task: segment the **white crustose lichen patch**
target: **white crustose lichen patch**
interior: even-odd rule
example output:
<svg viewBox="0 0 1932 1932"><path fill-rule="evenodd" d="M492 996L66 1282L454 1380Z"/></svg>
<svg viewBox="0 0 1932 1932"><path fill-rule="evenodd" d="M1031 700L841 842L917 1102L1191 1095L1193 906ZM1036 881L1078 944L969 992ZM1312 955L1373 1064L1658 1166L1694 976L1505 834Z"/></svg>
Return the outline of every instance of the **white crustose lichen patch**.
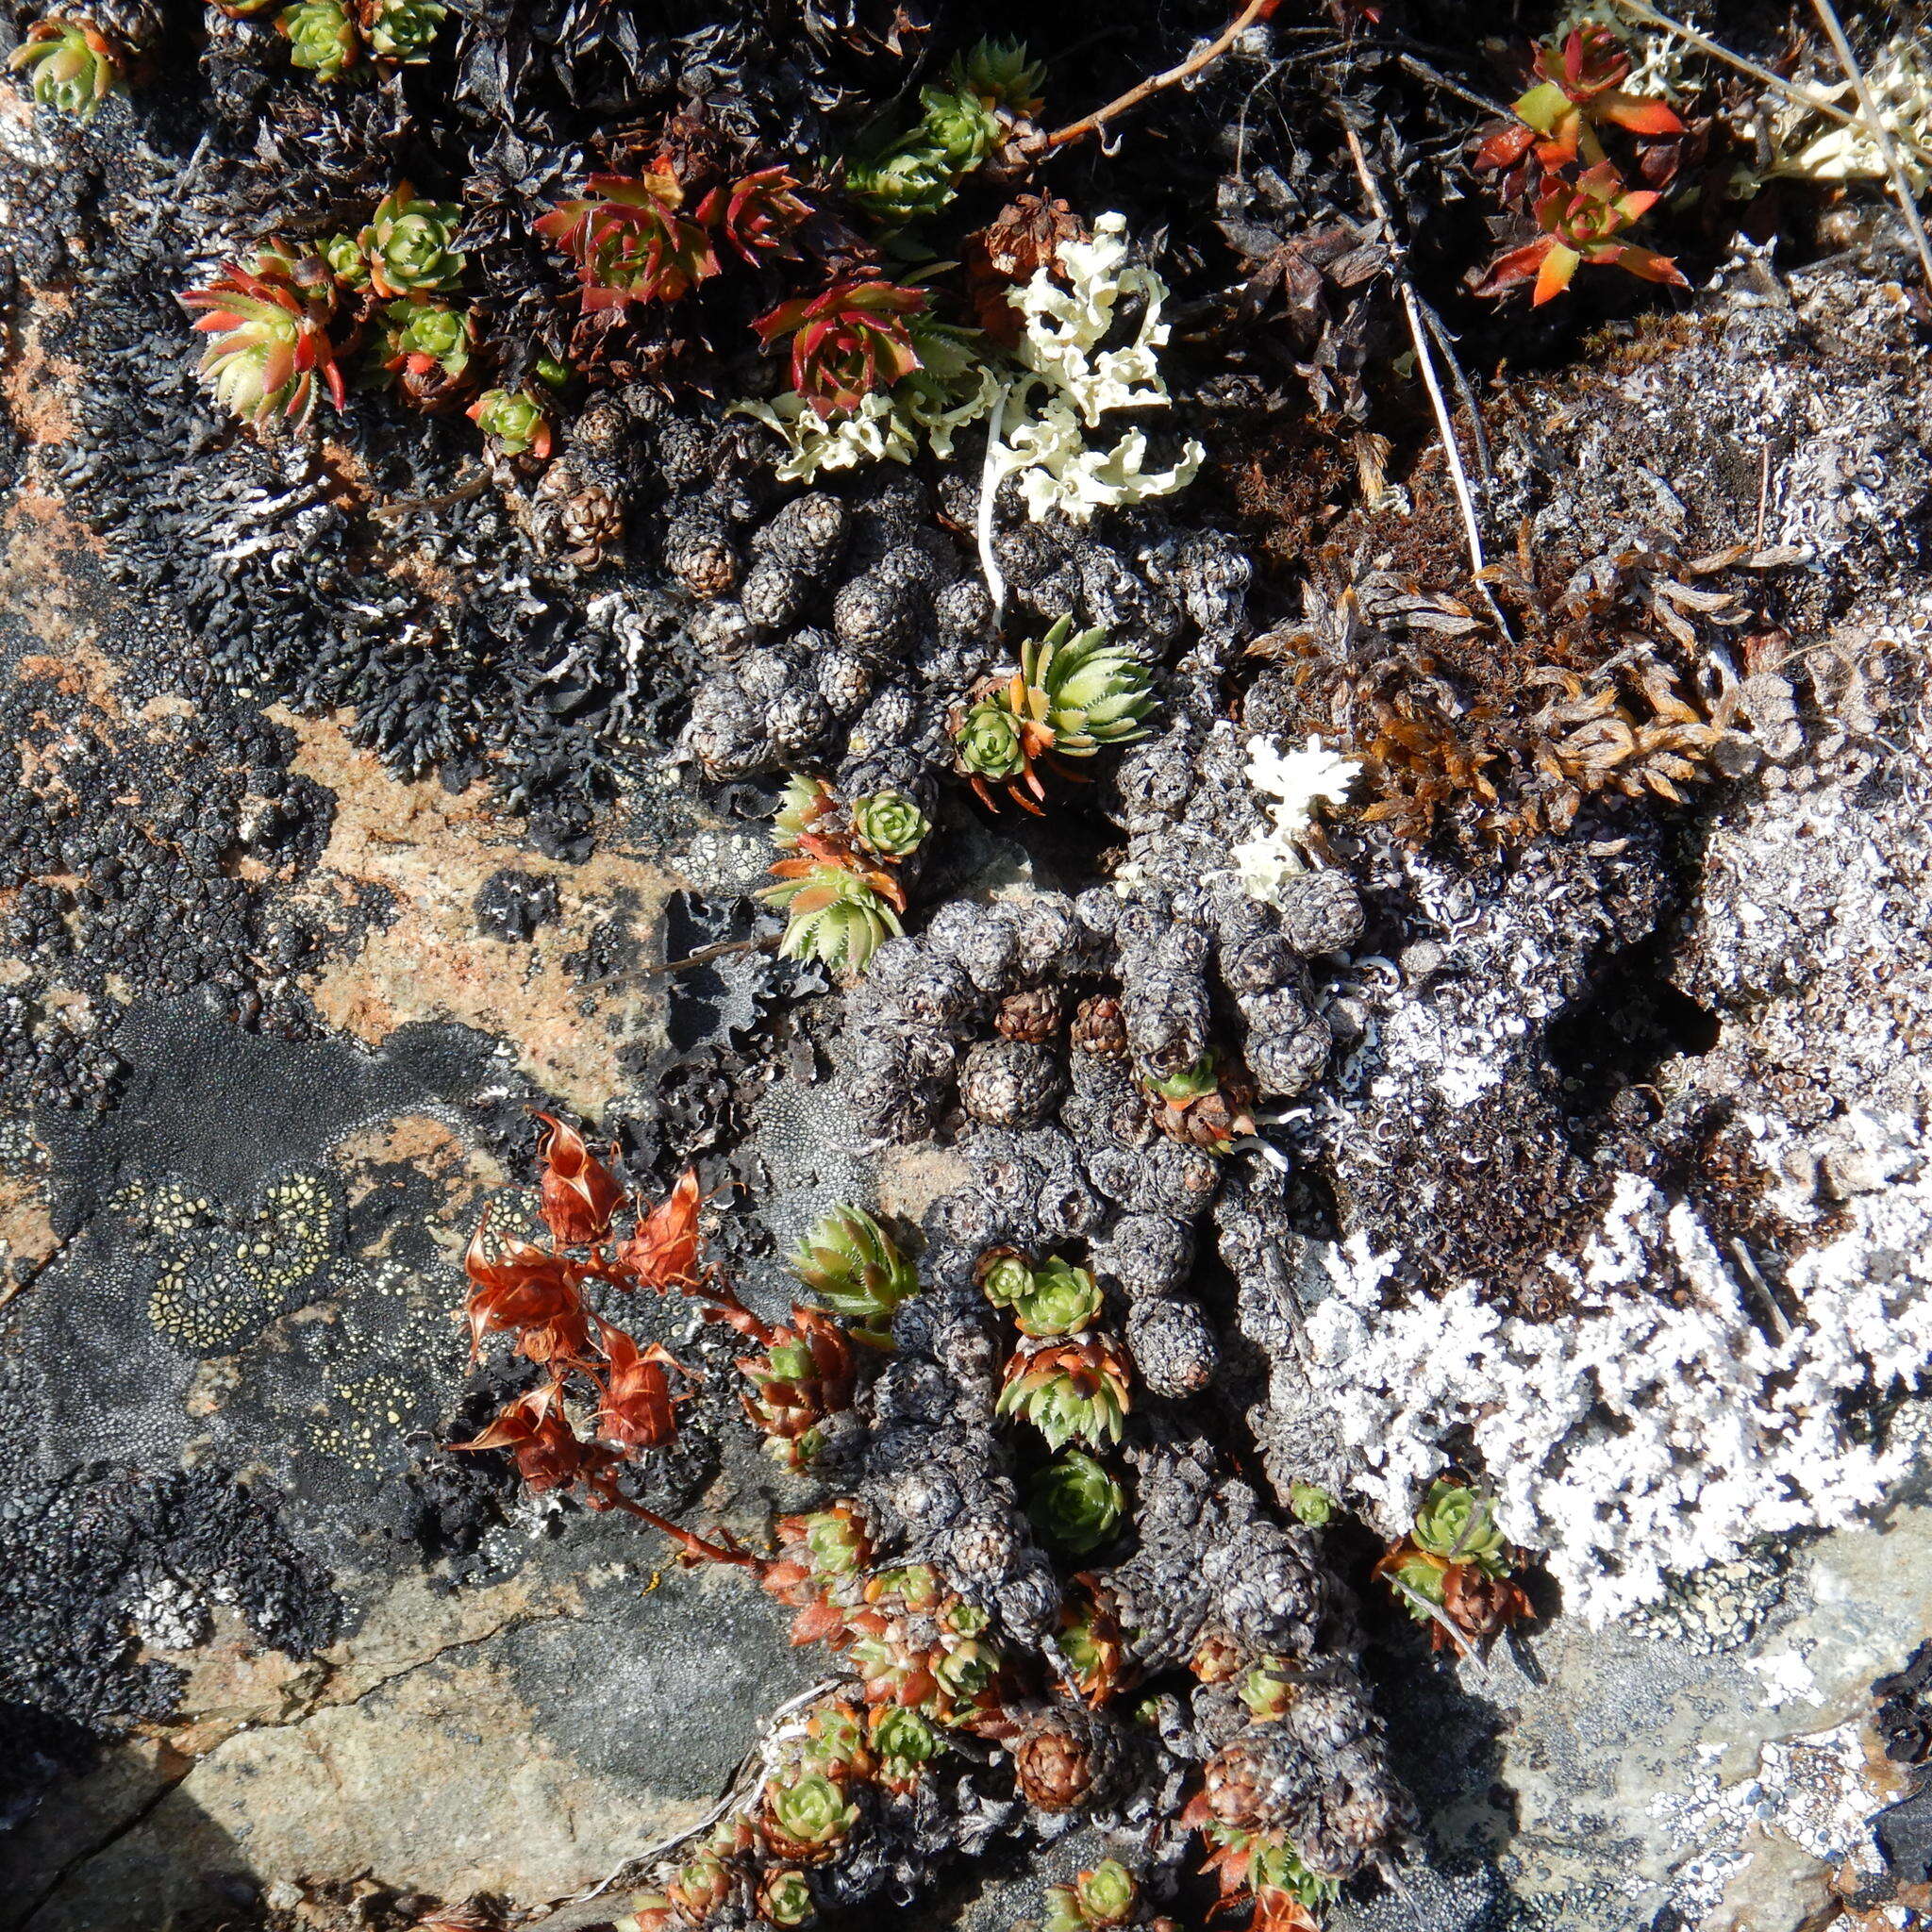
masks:
<svg viewBox="0 0 1932 1932"><path fill-rule="evenodd" d="M1406 1528L1416 1499L1465 1435L1480 1458L1509 1537L1543 1553L1572 1608L1594 1625L1661 1597L1667 1576L1729 1557L1763 1534L1845 1524L1880 1503L1909 1451L1851 1439L1839 1416L1841 1401L1913 1386L1932 1362L1932 1158L1915 1126L1894 1117L1872 1191L1848 1202L1846 1230L1790 1262L1784 1291L1796 1319L1765 1318L1694 1212L1637 1175L1624 1174L1578 1266L1551 1256L1546 1266L1570 1279L1575 1308L1562 1323L1534 1323L1499 1314L1470 1282L1396 1308L1380 1306L1389 1263L1357 1242L1312 1246L1303 1291L1326 1292L1307 1320L1308 1360L1278 1360L1270 1404L1306 1418L1313 1408L1347 1452L1353 1498L1390 1535Z"/></svg>

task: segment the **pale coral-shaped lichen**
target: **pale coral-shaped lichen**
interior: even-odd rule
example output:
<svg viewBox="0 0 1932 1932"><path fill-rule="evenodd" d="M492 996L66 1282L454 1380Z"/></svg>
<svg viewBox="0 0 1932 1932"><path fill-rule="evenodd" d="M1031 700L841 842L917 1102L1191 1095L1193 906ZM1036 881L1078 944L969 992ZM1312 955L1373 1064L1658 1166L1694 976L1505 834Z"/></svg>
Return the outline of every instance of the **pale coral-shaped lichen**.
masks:
<svg viewBox="0 0 1932 1932"><path fill-rule="evenodd" d="M1763 176L1790 176L1817 181L1887 180L1891 174L1885 147L1863 112L1855 85L1848 79L1837 85L1812 85L1808 92L1855 115L1851 121L1829 120L1800 102L1787 102L1773 115L1769 131L1774 160ZM1920 37L1903 34L1887 42L1865 65L1866 84L1899 166L1915 193L1922 193L1932 180L1932 70Z"/></svg>
<svg viewBox="0 0 1932 1932"><path fill-rule="evenodd" d="M1082 523L1098 508L1135 503L1179 491L1192 480L1206 453L1191 438L1170 467L1148 469L1146 432L1132 426L1107 448L1090 446L1084 434L1115 410L1172 406L1156 353L1169 339L1170 327L1160 317L1167 285L1148 268L1128 265L1124 216L1112 212L1099 218L1092 242L1062 246L1059 266L1066 287L1044 268L1010 297L1026 323L1014 355L1024 371L1007 395L1005 445L991 457L997 473L1017 475L1029 516L1036 522L1057 508ZM1123 347L1103 348L1123 300L1138 300L1142 307L1134 339ZM1049 393L1036 406L1035 393L1043 385Z"/></svg>
<svg viewBox="0 0 1932 1932"><path fill-rule="evenodd" d="M1281 752L1268 738L1250 738L1245 774L1256 791L1274 801L1269 809L1270 828L1264 835L1234 846L1235 872L1251 896L1258 901L1274 903L1286 880L1307 870L1307 849L1314 831L1314 808L1318 804L1341 805L1360 770L1359 762L1326 749L1313 734L1303 748Z"/></svg>

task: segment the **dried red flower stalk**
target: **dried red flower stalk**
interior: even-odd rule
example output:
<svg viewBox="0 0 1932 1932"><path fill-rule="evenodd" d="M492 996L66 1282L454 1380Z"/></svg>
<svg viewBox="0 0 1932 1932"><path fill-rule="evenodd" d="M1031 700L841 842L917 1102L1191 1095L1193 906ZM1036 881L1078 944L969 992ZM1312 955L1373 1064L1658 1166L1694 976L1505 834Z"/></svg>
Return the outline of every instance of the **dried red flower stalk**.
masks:
<svg viewBox="0 0 1932 1932"><path fill-rule="evenodd" d="M540 1211L555 1241L563 1246L584 1246L602 1241L608 1233L612 1216L625 1198L624 1191L601 1161L591 1154L581 1135L551 1115L540 1112L536 1117L549 1130L540 1153L544 1166L541 1180Z"/></svg>

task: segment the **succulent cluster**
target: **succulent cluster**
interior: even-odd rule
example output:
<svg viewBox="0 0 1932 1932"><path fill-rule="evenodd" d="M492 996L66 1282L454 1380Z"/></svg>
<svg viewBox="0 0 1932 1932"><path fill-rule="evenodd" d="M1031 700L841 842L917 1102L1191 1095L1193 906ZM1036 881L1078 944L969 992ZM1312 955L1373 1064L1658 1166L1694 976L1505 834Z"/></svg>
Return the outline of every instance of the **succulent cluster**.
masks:
<svg viewBox="0 0 1932 1932"><path fill-rule="evenodd" d="M783 167L761 168L692 199L672 160L662 155L641 175L592 175L580 193L536 221L534 229L573 259L580 278L582 306L588 313L623 308L626 303L675 303L721 271L720 242L751 267L787 251L792 232L809 218L811 210L793 192L799 184Z"/></svg>
<svg viewBox="0 0 1932 1932"><path fill-rule="evenodd" d="M1472 1489L1446 1476L1434 1481L1419 1507L1408 1535L1386 1553L1376 1567L1413 1619L1432 1624L1432 1646L1439 1649L1486 1645L1509 1624L1532 1615L1532 1607L1521 1586L1509 1580L1513 1566L1512 1554L1494 1518L1492 1503Z"/></svg>
<svg viewBox="0 0 1932 1932"><path fill-rule="evenodd" d="M773 825L773 837L784 856L771 866L777 881L759 895L788 911L788 924L779 948L784 958L817 958L843 978L858 976L886 937L902 932L899 916L907 905L897 868L917 851L930 830L929 822L907 794L890 789L846 803L821 778L793 777Z"/></svg>
<svg viewBox="0 0 1932 1932"><path fill-rule="evenodd" d="M1151 674L1127 649L1109 643L1105 627L1095 626L1073 635L1071 616L1062 615L1041 638L1022 646L1018 667L1009 676L992 678L959 718L954 733L960 766L988 808L997 809L990 785L1002 786L1026 808L1038 814L1047 795L1037 766L1046 758L1091 758L1105 747L1131 742L1145 735L1144 721L1154 706Z"/></svg>
<svg viewBox="0 0 1932 1932"><path fill-rule="evenodd" d="M999 1247L962 1248L953 1232L994 1205L974 1192L938 1204L918 1273L874 1219L849 1206L830 1209L801 1241L791 1266L828 1307L795 1307L788 1329L764 1329L700 1257L694 1179L614 1241L624 1191L575 1134L550 1123L539 1206L555 1248L480 1239L472 1255L472 1327L510 1331L544 1378L466 1448L508 1448L533 1487L575 1487L591 1506L623 1507L676 1539L686 1558L745 1567L792 1613L791 1641L827 1648L843 1680L773 1734L757 1788L632 1898L629 1924L653 1929L756 1922L789 1926L860 1898L958 1832L963 1815L1049 1822L1067 1813L1110 1817L1152 1778L1190 1779L1200 1791L1140 1872L1110 1862L1082 1874L1048 1903L1067 1926L1142 1924L1196 1830L1230 1900L1254 1894L1260 1924L1284 1924L1273 1894L1324 1895L1402 1832L1409 1811L1380 1761L1377 1727L1349 1662L1347 1613L1302 1530L1271 1521L1234 1476L1138 1419L1125 1351L1096 1326L1106 1302L1095 1269ZM785 1461L857 1474L855 1492L781 1522L769 1557L652 1516L618 1489L615 1465L633 1439L662 1442L674 1396L660 1374L648 1401L630 1391L646 1366L683 1372L625 1341L589 1304L591 1289L676 1288L763 1348L745 1362L747 1413ZM1135 1685L1180 1666L1197 1682L1191 1712L1170 1696L1135 1706ZM595 1388L598 1441L578 1441L564 1391L574 1377ZM1005 1315L1038 1327L998 1370L993 1329ZM1252 1584L1230 1602L1213 1579L1238 1559ZM845 1346L849 1319L873 1347ZM1003 1446L1007 1418L1031 1425Z"/></svg>
<svg viewBox="0 0 1932 1932"><path fill-rule="evenodd" d="M1030 123L1042 105L1039 92L1046 74L1018 42L986 40L955 58L943 85L922 90L918 120L897 137L877 137L847 164L847 186L862 207L884 222L899 225L940 211L957 195L962 179L1011 148L1018 159L1035 130Z"/></svg>
<svg viewBox="0 0 1932 1932"><path fill-rule="evenodd" d="M1630 75L1631 58L1614 33L1599 25L1574 26L1560 43L1540 46L1533 57L1537 83L1513 103L1515 124L1490 134L1476 153L1476 166L1498 172L1507 202L1533 201L1537 237L1498 256L1479 282L1478 292L1496 296L1525 283L1533 284L1532 303L1538 307L1564 291L1584 264L1615 266L1646 281L1687 285L1675 263L1628 240L1627 232L1653 208L1676 173L1684 124L1665 101L1632 94L1621 86ZM1636 172L1647 185L1635 190L1603 146L1602 130L1612 126L1641 138Z"/></svg>
<svg viewBox="0 0 1932 1932"><path fill-rule="evenodd" d="M827 1049L862 1140L946 1140L970 1178L928 1211L919 1263L859 1206L833 1207L791 1254L802 1298L781 1324L753 1312L703 1254L694 1170L646 1208L558 1121L543 1146L542 1242L492 1216L469 1251L472 1339L507 1338L531 1379L464 1448L505 1452L529 1487L639 1517L698 1560L753 1569L841 1683L774 1731L753 1792L633 1901L638 1926L797 1925L917 1881L943 1853L1084 1818L1137 1825L1136 1869L1108 1860L1049 1895L1054 1927L1151 1924L1194 1857L1261 1927L1293 1928L1402 1839L1410 1818L1356 1669L1357 1634L1330 1538L1332 1469L1270 1445L1271 1498L1241 1478L1201 1419L1224 1390L1225 1309L1284 1354L1301 1330L1291 1168L1335 1039L1360 1041L1359 1003L1332 996L1367 916L1337 857L1393 868L1445 827L1560 843L1615 802L1664 801L1742 766L1769 641L1726 653L1742 551L1687 560L1624 541L1572 572L1531 551L1484 575L1522 639L1411 578L1408 558L1464 563L1423 511L1347 564L1295 544L1310 604L1251 654L1253 551L1171 500L1204 462L1207 425L1285 416L1269 358L1307 386L1372 496L1391 450L1364 411L1390 256L1359 228L1356 182L1319 158L1216 175L1212 142L1172 141L1158 185L1122 183L1136 219L1196 188L1276 198L1246 291L1274 305L1261 348L1198 298L1214 252L1056 199L1026 54L982 42L844 158L834 151L908 79L915 9L808 5L798 45L754 56L755 22L625 46L623 12L566 4L555 36L428 0L298 0L269 25L210 23L207 87L224 120L204 199L182 192L104 316L241 232L272 237L187 293L214 400L248 423L312 427L325 393L359 488L409 532L376 531L313 450L209 435L208 411L170 391L125 466L89 418L90 501L206 500L180 563L151 542L141 582L167 589L222 676L358 710L360 738L458 788L487 774L517 809L572 789L540 822L545 852L588 852L590 802L673 740L707 808L768 809L754 781L791 774L774 827L780 951L847 982L838 1000L668 1058L654 1145L736 1159L727 1114L790 1052ZM1626 57L1589 27L1538 54L1539 80L1480 158L1540 225L1489 272L1546 300L1590 262L1677 279L1629 233L1672 178L1678 116L1626 90ZM631 1491L687 1421L698 1373L615 1318L641 1290L680 1293L734 1340L737 1408L775 1463L833 1499L784 1520L770 1557L653 1514ZM1381 1572L1439 1641L1479 1645L1528 1607L1484 1496L1445 1478ZM44 99L90 113L139 52L77 11L42 24L15 59ZM1413 108L1377 157L1421 208L1450 144ZM964 896L966 822L1021 877ZM1326 845L1307 808L1358 775L1366 809ZM1270 831L1254 774L1308 761ZM1187 343L1171 349L1159 262L1181 285ZM464 412L489 460L450 473ZM405 406L385 425L351 404L359 384ZM1188 128L1212 105L1212 84L1172 93ZM1227 1278L1197 1295L1196 1257L1214 1250Z"/></svg>
<svg viewBox="0 0 1932 1932"><path fill-rule="evenodd" d="M450 9L443 0L294 0L275 13L275 25L288 43L290 65L310 73L318 82L335 82L354 70L372 70L378 75L388 69L423 64ZM232 18L248 18L267 11L274 0L214 0Z"/></svg>
<svg viewBox="0 0 1932 1932"><path fill-rule="evenodd" d="M485 1214L465 1256L474 1356L491 1332L513 1334L516 1352L540 1367L541 1379L508 1402L480 1435L456 1448L507 1450L532 1491L570 1491L594 1508L625 1510L671 1535L687 1553L715 1560L748 1561L727 1540L707 1543L637 1504L621 1487L622 1467L643 1452L669 1447L677 1438L676 1407L697 1378L658 1343L640 1344L632 1333L608 1318L608 1291L675 1291L697 1300L706 1318L728 1326L758 1351L736 1363L747 1385L741 1401L774 1457L789 1468L805 1469L822 1449L826 1421L849 1407L857 1379L853 1353L841 1325L819 1307L794 1306L789 1324L771 1325L746 1307L715 1269L700 1264L699 1197L695 1170L687 1170L666 1198L646 1210L637 1206L634 1229L619 1241L614 1224L630 1197L574 1128L548 1116L538 1211L551 1240L546 1249ZM891 1241L874 1226L866 1250L892 1279L905 1280ZM829 1227L818 1231L829 1253L842 1234Z"/></svg>

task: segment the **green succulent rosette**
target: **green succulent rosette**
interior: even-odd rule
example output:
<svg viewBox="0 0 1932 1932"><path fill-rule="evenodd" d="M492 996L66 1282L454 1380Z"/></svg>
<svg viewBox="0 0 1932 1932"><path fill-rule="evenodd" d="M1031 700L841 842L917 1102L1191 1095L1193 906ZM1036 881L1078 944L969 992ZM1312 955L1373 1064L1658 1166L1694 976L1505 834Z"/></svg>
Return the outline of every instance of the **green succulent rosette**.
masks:
<svg viewBox="0 0 1932 1932"><path fill-rule="evenodd" d="M997 114L974 92L947 87L928 87L922 91L923 119L908 141L937 155L944 169L955 178L974 170L1000 140L1001 126Z"/></svg>
<svg viewBox="0 0 1932 1932"><path fill-rule="evenodd" d="M816 1574L821 1577L832 1578L855 1575L863 1566L870 1552L862 1531L853 1517L838 1509L811 1513L803 1519L804 1541Z"/></svg>
<svg viewBox="0 0 1932 1932"><path fill-rule="evenodd" d="M857 801L851 809L854 826L862 841L874 852L889 858L903 858L917 850L931 831L930 822L904 793L887 790Z"/></svg>
<svg viewBox="0 0 1932 1932"><path fill-rule="evenodd" d="M967 711L955 735L956 753L963 769L977 776L1000 782L1021 774L1027 762L1018 721L994 699L978 700Z"/></svg>
<svg viewBox="0 0 1932 1932"><path fill-rule="evenodd" d="M976 1272L979 1284L988 1300L996 1307L1009 1308L1033 1291L1036 1280L1035 1272L1025 1258L1013 1250L994 1249L980 1257Z"/></svg>
<svg viewBox="0 0 1932 1932"><path fill-rule="evenodd" d="M1436 1479L1417 1512L1411 1535L1418 1549L1454 1563L1477 1565L1493 1577L1507 1574L1507 1541L1494 1516L1492 1504L1474 1491L1446 1478Z"/></svg>
<svg viewBox="0 0 1932 1932"><path fill-rule="evenodd" d="M758 1904L759 1912L771 1924L782 1928L795 1928L809 1924L816 1911L808 1882L803 1872L789 1867L767 1874L759 1887Z"/></svg>
<svg viewBox="0 0 1932 1932"><path fill-rule="evenodd" d="M321 244L319 251L338 279L347 288L360 290L368 284L368 265L358 239L346 233L337 233L326 238Z"/></svg>
<svg viewBox="0 0 1932 1932"><path fill-rule="evenodd" d="M863 1762L868 1745L863 1720L849 1706L836 1703L819 1707L811 1717L811 1735L801 1748L801 1765L804 1770L838 1778Z"/></svg>
<svg viewBox="0 0 1932 1932"><path fill-rule="evenodd" d="M868 882L841 866L823 863L804 874L760 890L759 898L787 908L791 916L778 948L781 958L817 960L843 980L858 978L884 940L904 931L895 908Z"/></svg>
<svg viewBox="0 0 1932 1932"><path fill-rule="evenodd" d="M1091 1326L1101 1312L1105 1298L1091 1272L1058 1258L1050 1258L1034 1271L1030 1288L1017 1295L1011 1304L1017 1326L1029 1338L1041 1339L1077 1333Z"/></svg>
<svg viewBox="0 0 1932 1932"><path fill-rule="evenodd" d="M898 1307L920 1288L917 1271L870 1215L855 1206L841 1204L826 1211L802 1239L787 1260L791 1272L833 1312L865 1324L867 1338L875 1340L889 1332L891 1320Z"/></svg>
<svg viewBox="0 0 1932 1932"><path fill-rule="evenodd" d="M816 1850L830 1847L847 1835L859 1817L857 1807L848 1801L841 1786L822 1773L808 1772L788 1782L767 1786L766 1809L769 1821L793 1845Z"/></svg>
<svg viewBox="0 0 1932 1932"><path fill-rule="evenodd" d="M1020 667L1024 685L1043 702L1044 721L1053 733L1053 749L1062 756L1088 757L1106 746L1127 743L1146 736L1144 721L1154 707L1152 675L1147 667L1126 650L1109 642L1107 629L1097 626L1073 636L1071 618L1064 615L1038 641L1022 648Z"/></svg>
<svg viewBox="0 0 1932 1932"><path fill-rule="evenodd" d="M112 43L98 30L81 22L53 18L31 26L25 40L8 58L9 69L28 75L35 103L89 121L92 119L103 100L122 83L122 65Z"/></svg>
<svg viewBox="0 0 1932 1932"><path fill-rule="evenodd" d="M940 1739L932 1724L919 1711L900 1706L885 1706L874 1712L871 1742L887 1778L903 1784L914 1778L939 1750Z"/></svg>
<svg viewBox="0 0 1932 1932"><path fill-rule="evenodd" d="M1264 1842L1256 1845L1249 1856L1249 1878L1251 1887L1257 1891L1266 1888L1290 1893L1311 1912L1332 1902L1340 1895L1340 1881L1315 1876L1289 1845Z"/></svg>
<svg viewBox="0 0 1932 1932"><path fill-rule="evenodd" d="M1333 1519L1338 1507L1335 1497L1321 1486L1300 1481L1291 1482L1288 1500L1291 1511L1301 1524L1313 1528L1324 1527Z"/></svg>
<svg viewBox="0 0 1932 1932"><path fill-rule="evenodd" d="M467 365L474 334L469 315L441 303L407 298L389 304L383 312L391 329L391 354L429 357L447 376L459 375Z"/></svg>
<svg viewBox="0 0 1932 1932"><path fill-rule="evenodd" d="M938 145L919 144L896 147L872 159L848 163L846 181L848 192L880 220L903 224L941 209L956 195L955 175Z"/></svg>
<svg viewBox="0 0 1932 1932"><path fill-rule="evenodd" d="M1096 1449L1120 1442L1129 1402L1126 1362L1106 1340L1091 1336L1073 1340L1050 1341L1024 1348L1008 1364L995 1413L1019 1417L1036 1425L1056 1453L1074 1441Z"/></svg>
<svg viewBox="0 0 1932 1932"><path fill-rule="evenodd" d="M926 1564L910 1564L874 1572L867 1586L868 1602L890 1598L916 1610L931 1609L938 1604L943 1592L937 1573Z"/></svg>
<svg viewBox="0 0 1932 1932"><path fill-rule="evenodd" d="M965 1638L943 1648L930 1665L931 1674L941 1693L959 1704L971 1703L991 1682L1000 1667L1000 1655L994 1643L983 1638Z"/></svg>
<svg viewBox="0 0 1932 1932"><path fill-rule="evenodd" d="M947 1631L962 1637L977 1637L987 1630L991 1624L990 1614L979 1607L961 1600L954 1600L941 1614L941 1622Z"/></svg>
<svg viewBox="0 0 1932 1932"><path fill-rule="evenodd" d="M956 55L948 73L952 90L989 101L1004 111L1022 116L1032 116L1041 105L1040 92L1047 74L1044 64L1032 61L1024 43L1016 40L987 37L963 55Z"/></svg>
<svg viewBox="0 0 1932 1932"><path fill-rule="evenodd" d="M1027 1500L1027 1516L1045 1541L1070 1554L1084 1556L1110 1541L1119 1529L1125 1503L1122 1485L1093 1456L1078 1449L1068 1449L1032 1480Z"/></svg>
<svg viewBox="0 0 1932 1932"><path fill-rule="evenodd" d="M551 435L549 420L541 405L526 391L512 391L494 388L483 393L470 410L471 417L504 456L514 458L535 449L540 456L547 451Z"/></svg>
<svg viewBox="0 0 1932 1932"><path fill-rule="evenodd" d="M1387 1569L1386 1573L1395 1586L1397 1593L1413 1619L1424 1622L1432 1621L1425 1605L1441 1610L1444 1603L1444 1582L1447 1567L1443 1559L1408 1546Z"/></svg>
<svg viewBox="0 0 1932 1932"><path fill-rule="evenodd" d="M448 291L460 283L464 263L454 238L463 217L460 204L433 202L416 196L409 183L404 180L379 203L370 222L358 238L369 265L371 283L378 294L389 297L416 292Z"/></svg>
<svg viewBox="0 0 1932 1932"><path fill-rule="evenodd" d="M289 42L291 64L326 82L335 80L360 58L360 40L349 9L335 0L296 0L278 14L275 25Z"/></svg>
<svg viewBox="0 0 1932 1932"><path fill-rule="evenodd" d="M1262 1657L1241 1676L1238 1694L1256 1721L1271 1721L1283 1715L1298 1692L1284 1659L1271 1655Z"/></svg>
<svg viewBox="0 0 1932 1932"><path fill-rule="evenodd" d="M381 0L369 20L366 31L369 49L378 59L398 64L419 64L426 60L431 44L449 11L442 0Z"/></svg>

